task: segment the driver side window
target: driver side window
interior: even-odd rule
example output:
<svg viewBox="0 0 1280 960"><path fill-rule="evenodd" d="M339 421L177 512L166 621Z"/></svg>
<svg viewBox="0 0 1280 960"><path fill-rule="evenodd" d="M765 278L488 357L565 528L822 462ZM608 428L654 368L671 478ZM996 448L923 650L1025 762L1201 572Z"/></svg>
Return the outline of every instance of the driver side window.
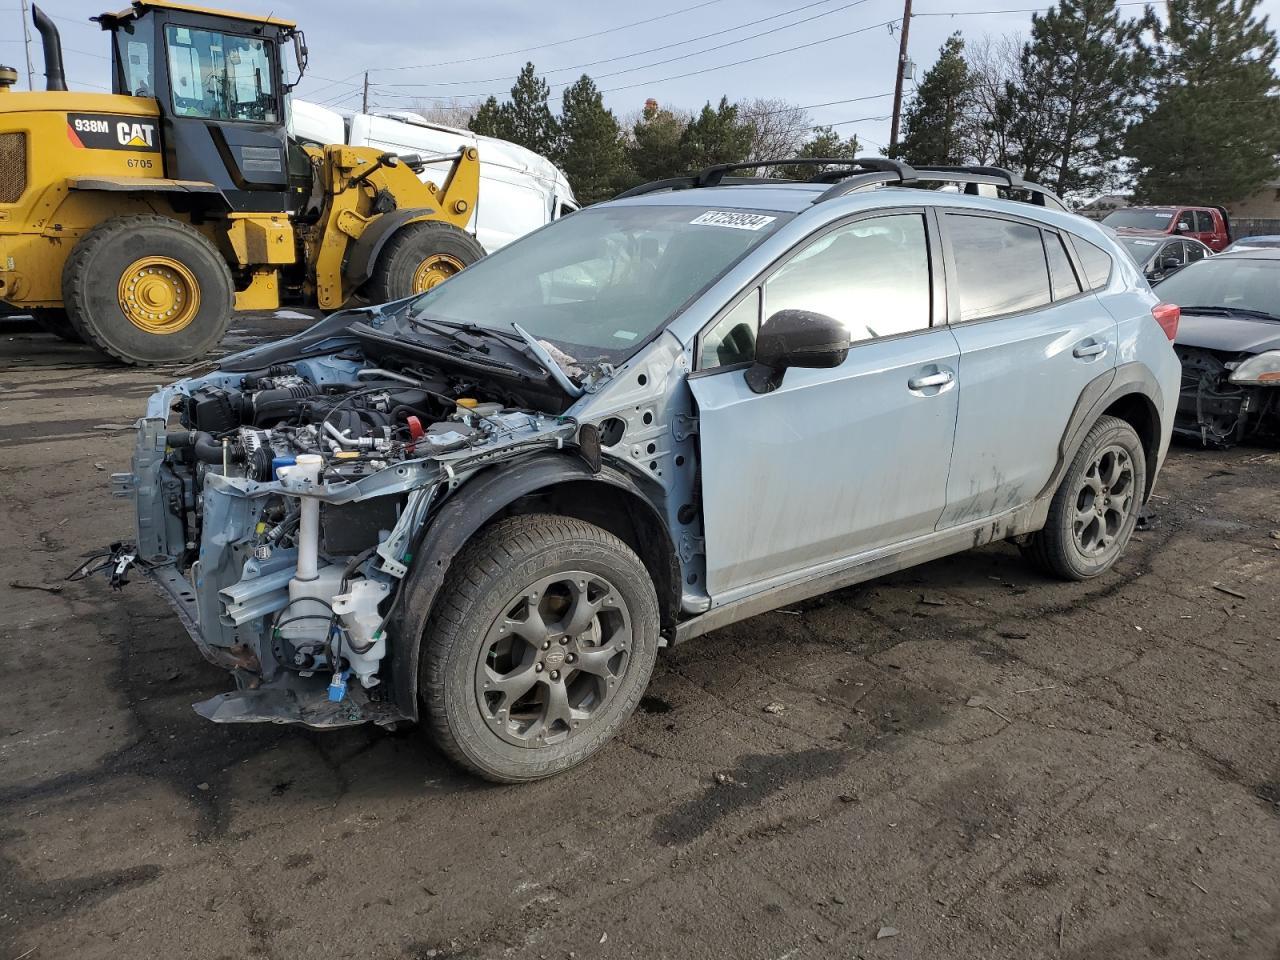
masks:
<svg viewBox="0 0 1280 960"><path fill-rule="evenodd" d="M918 214L895 214L860 220L835 229L813 241L783 264L764 284L762 309L759 288L712 327L702 338L701 369L753 361L755 339L763 318L789 308L821 313L843 322L853 343L929 328L931 303L928 248L923 217Z"/></svg>

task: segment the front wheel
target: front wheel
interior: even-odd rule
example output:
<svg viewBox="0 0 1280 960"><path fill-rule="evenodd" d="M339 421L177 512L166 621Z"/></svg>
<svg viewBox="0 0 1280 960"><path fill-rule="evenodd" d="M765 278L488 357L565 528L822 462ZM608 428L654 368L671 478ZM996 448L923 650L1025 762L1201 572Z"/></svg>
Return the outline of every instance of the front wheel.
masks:
<svg viewBox="0 0 1280 960"><path fill-rule="evenodd" d="M457 557L431 617L424 642L421 687L426 718L438 744L456 762L485 778L499 782L523 782L550 776L580 763L602 747L633 712L649 680L656 658L660 625L656 593L650 575L635 553L613 534L578 520L544 514L507 518L494 524Z"/></svg>
<svg viewBox="0 0 1280 960"><path fill-rule="evenodd" d="M484 248L468 233L444 221L424 221L404 226L388 241L378 257L364 293L374 303L385 303L422 293L455 275L485 256Z"/></svg>
<svg viewBox="0 0 1280 960"><path fill-rule="evenodd" d="M1114 417L1102 416L1089 431L1053 497L1044 529L1033 535L1023 554L1043 571L1070 581L1094 578L1110 569L1124 550L1134 530L1145 498L1146 475L1145 452L1139 436L1129 423Z"/></svg>
<svg viewBox="0 0 1280 960"><path fill-rule="evenodd" d="M213 243L188 224L161 216L140 215L112 218L96 226L80 239L67 261L62 277L63 299L71 323L84 341L124 363L138 365L195 360L217 345L231 322L235 290L229 268Z"/></svg>

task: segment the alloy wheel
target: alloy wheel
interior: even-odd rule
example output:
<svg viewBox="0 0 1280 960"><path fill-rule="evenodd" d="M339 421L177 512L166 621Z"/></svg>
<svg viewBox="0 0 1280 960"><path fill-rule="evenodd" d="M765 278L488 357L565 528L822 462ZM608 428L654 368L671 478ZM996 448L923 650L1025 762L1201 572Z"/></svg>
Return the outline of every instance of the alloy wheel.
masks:
<svg viewBox="0 0 1280 960"><path fill-rule="evenodd" d="M599 575L574 569L540 578L509 600L487 631L475 672L475 696L488 728L508 743L533 748L560 743L580 733L614 696L629 665L632 642L632 619L621 594L610 581Z"/></svg>
<svg viewBox="0 0 1280 960"><path fill-rule="evenodd" d="M1108 445L1098 452L1084 472L1077 494L1072 527L1075 544L1081 554L1092 559L1100 558L1116 548L1120 537L1135 506L1134 500L1135 482L1133 462L1128 452L1120 445Z"/></svg>

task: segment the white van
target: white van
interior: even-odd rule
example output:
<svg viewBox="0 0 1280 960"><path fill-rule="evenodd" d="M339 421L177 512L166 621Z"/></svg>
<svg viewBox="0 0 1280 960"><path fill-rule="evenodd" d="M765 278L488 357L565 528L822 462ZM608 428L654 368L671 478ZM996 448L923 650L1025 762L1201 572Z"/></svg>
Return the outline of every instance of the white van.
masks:
<svg viewBox="0 0 1280 960"><path fill-rule="evenodd" d="M445 157L425 169L420 178L441 185L454 155L461 147L474 146L479 150L481 174L478 205L468 227L488 253L579 207L565 176L550 160L513 143L430 122L411 112L344 115L316 104L294 98L290 102L289 134L303 143L367 146L400 154L418 154L424 158Z"/></svg>

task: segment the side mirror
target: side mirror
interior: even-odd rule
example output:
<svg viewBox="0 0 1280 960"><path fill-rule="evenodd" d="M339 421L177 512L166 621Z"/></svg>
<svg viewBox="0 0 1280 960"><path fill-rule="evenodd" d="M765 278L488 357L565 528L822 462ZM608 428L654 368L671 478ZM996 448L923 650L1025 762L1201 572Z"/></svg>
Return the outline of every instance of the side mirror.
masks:
<svg viewBox="0 0 1280 960"><path fill-rule="evenodd" d="M1177 257L1172 256L1168 256L1161 259L1159 268L1162 272L1167 273L1178 270L1183 265Z"/></svg>
<svg viewBox="0 0 1280 960"><path fill-rule="evenodd" d="M755 345L755 364L746 371L746 382L754 393L769 393L780 385L786 369L790 367L815 368L833 368L843 364L850 346L849 334L844 324L830 316L806 310L785 309L771 315L760 328Z"/></svg>
<svg viewBox="0 0 1280 960"><path fill-rule="evenodd" d="M1183 232L1187 232L1191 229L1190 225L1184 222L1178 222L1175 228L1176 232L1182 233Z"/></svg>

